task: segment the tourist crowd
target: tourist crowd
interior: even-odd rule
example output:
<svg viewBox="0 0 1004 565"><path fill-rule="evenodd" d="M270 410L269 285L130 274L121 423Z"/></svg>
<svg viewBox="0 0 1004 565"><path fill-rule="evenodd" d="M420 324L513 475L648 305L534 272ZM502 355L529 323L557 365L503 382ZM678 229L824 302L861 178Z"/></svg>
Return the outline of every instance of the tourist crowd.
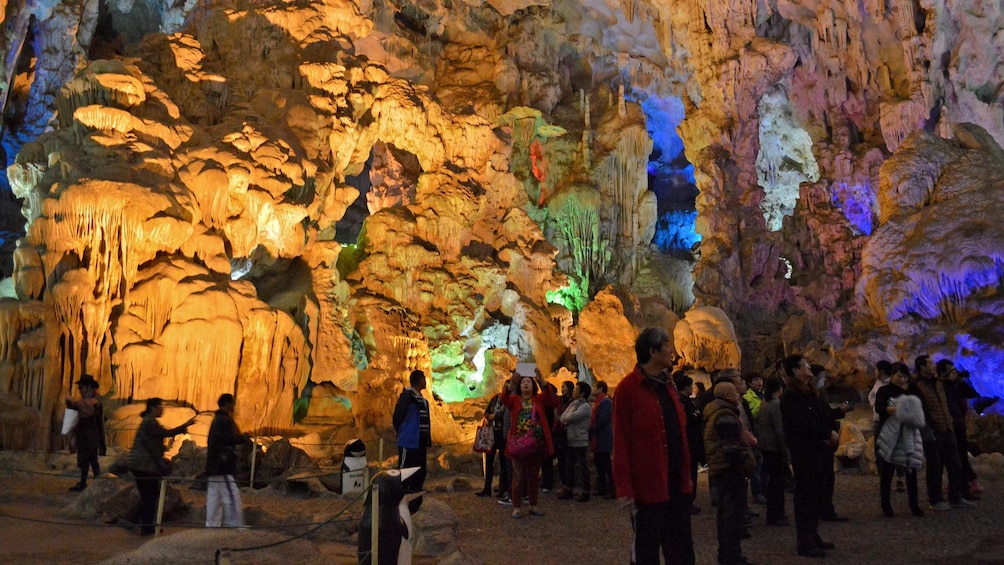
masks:
<svg viewBox="0 0 1004 565"><path fill-rule="evenodd" d="M685 367L665 329L648 327L635 340L636 367L622 379L611 396L606 382L564 381L559 392L537 369L530 374L514 373L487 402L485 421L485 480L478 497L495 497L499 505L512 506L512 519L545 515L539 504L541 493L576 504L587 503L594 497L617 498L630 515L633 532L631 563L659 565L661 554L666 563L695 563L690 516L702 512L694 503L698 472L707 471L711 503L716 509L718 563L728 565L750 563L741 550L753 520L761 515L751 503L763 506L768 527L793 527L796 554L820 559L836 546L819 535L819 521L847 521L834 508L835 460L842 420L855 406L856 393L836 399L825 368L794 354L775 364L767 375L723 368L708 375ZM879 505L884 516L894 518L891 489L906 490L911 515L923 517L917 473L924 468L928 510L973 509L982 489L968 458L966 415L977 392L951 360L919 355L911 367L901 362L877 361L875 383L867 397L873 412L875 457L879 475ZM208 483L206 527L245 526L236 476L237 446L248 442L233 420L235 397L223 393L209 433L206 472ZM393 425L397 435L401 495L409 494L408 507L412 514L421 508L431 431L426 374L416 369L395 405ZM158 423L164 408L159 398L150 398L128 459L141 496L140 533L152 535L160 479L170 473L163 440L184 432L194 419L168 430ZM72 433L77 450L81 481L69 490L85 490L89 471L99 476L98 456L105 448L98 382L86 375L77 382L80 398L66 397L65 402L80 418ZM785 495L791 492L793 517L786 515Z"/></svg>
<svg viewBox="0 0 1004 565"><path fill-rule="evenodd" d="M634 345L638 363L609 396L606 382L563 381L560 392L540 375L513 375L488 402L485 416L494 433L494 442L485 459L485 481L478 497L495 497L499 505L511 506L514 519L544 515L538 504L540 493L555 492L555 498L587 503L594 497L617 498L630 513L633 532L631 563L651 564L695 562L690 517L702 511L693 502L699 472L707 472L711 504L716 507L719 564L749 564L741 546L762 505L767 526L792 527L797 555L824 558L836 545L820 536L819 521L848 521L834 508L835 462L842 420L855 406L858 395L831 384L824 366L813 365L800 355L790 355L766 372L742 375L738 369L716 370L710 375L684 367L666 330L651 327L642 332ZM894 518L891 493L895 476L897 491L906 491L911 515L922 517L917 472L924 467L928 510L973 509L982 490L969 460L965 417L976 394L965 371L958 371L948 358L935 362L923 354L915 359L912 368L901 362L878 361L875 382L867 397L874 416L875 457L879 475L879 506L884 516ZM786 513L785 496L791 494L793 517ZM947 473L947 490L941 483Z"/></svg>

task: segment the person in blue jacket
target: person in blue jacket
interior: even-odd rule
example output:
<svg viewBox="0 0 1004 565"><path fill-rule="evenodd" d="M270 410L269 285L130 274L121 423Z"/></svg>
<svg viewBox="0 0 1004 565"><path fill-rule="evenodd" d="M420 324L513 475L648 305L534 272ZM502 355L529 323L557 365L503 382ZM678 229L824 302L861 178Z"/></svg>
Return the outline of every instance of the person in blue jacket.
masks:
<svg viewBox="0 0 1004 565"><path fill-rule="evenodd" d="M611 499L615 498L612 471L611 454L613 449L612 400L608 395L608 384L603 381L597 381L595 386L594 405L590 430L591 446L594 453L594 463L597 474L598 489L596 495Z"/></svg>
<svg viewBox="0 0 1004 565"><path fill-rule="evenodd" d="M427 449L431 444L431 432L429 402L421 395L427 384L426 375L420 370L413 370L409 376L410 387L403 390L397 402L393 416L393 425L397 435L397 442L399 453L399 469L417 467L418 471L402 482L406 493L422 492L427 471ZM409 509L412 514L416 513L422 505L422 497L417 497L409 503Z"/></svg>

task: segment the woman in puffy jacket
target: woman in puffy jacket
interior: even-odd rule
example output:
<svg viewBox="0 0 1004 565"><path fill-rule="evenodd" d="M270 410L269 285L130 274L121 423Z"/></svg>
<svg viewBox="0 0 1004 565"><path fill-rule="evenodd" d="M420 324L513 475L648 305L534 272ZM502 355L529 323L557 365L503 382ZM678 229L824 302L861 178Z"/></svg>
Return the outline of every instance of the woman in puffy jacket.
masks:
<svg viewBox="0 0 1004 565"><path fill-rule="evenodd" d="M878 433L875 439L877 464L880 472L880 495L883 514L887 517L893 517L894 513L891 506L890 494L892 478L897 468L904 469L910 510L916 516L924 515L918 502L917 471L921 468L923 461L923 442L920 430L925 424L921 399L906 392L910 377L906 366L901 366L892 376L891 383L880 388L876 394L875 412L879 415Z"/></svg>

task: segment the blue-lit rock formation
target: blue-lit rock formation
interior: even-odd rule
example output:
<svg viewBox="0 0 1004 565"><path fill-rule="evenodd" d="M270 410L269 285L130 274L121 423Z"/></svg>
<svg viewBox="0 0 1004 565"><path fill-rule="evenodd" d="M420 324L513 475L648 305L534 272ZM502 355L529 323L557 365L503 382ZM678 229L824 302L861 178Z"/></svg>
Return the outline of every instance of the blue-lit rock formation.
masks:
<svg viewBox="0 0 1004 565"><path fill-rule="evenodd" d="M1004 385L998 376L1004 371L1004 330L999 323L1004 312L1004 298L999 291L1004 285L1004 226L997 214L1004 204L1004 151L985 130L969 124L957 125L953 142L925 133L912 134L882 168L879 196L880 218L877 228L862 250L862 273L856 291L864 306L904 348L907 356L934 351L971 371L975 387L984 396L1004 395Z"/></svg>

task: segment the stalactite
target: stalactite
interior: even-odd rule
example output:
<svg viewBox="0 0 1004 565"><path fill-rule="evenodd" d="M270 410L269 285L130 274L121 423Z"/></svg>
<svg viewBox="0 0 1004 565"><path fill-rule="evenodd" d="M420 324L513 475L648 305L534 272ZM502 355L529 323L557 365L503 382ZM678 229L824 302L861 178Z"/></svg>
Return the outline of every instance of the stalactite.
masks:
<svg viewBox="0 0 1004 565"><path fill-rule="evenodd" d="M515 119L515 137L523 147L529 147L535 133L536 118L531 116Z"/></svg>
<svg viewBox="0 0 1004 565"><path fill-rule="evenodd" d="M590 280L597 280L605 274L611 257L607 241L601 238L599 212L602 202L600 194L586 187L581 187L575 190L561 192L550 202L548 207L565 243L566 250L572 263L562 267L568 272L574 274L584 281L587 291Z"/></svg>
<svg viewBox="0 0 1004 565"><path fill-rule="evenodd" d="M900 36L904 39L916 36L915 17L915 13L914 2L907 1L897 2L898 22Z"/></svg>

